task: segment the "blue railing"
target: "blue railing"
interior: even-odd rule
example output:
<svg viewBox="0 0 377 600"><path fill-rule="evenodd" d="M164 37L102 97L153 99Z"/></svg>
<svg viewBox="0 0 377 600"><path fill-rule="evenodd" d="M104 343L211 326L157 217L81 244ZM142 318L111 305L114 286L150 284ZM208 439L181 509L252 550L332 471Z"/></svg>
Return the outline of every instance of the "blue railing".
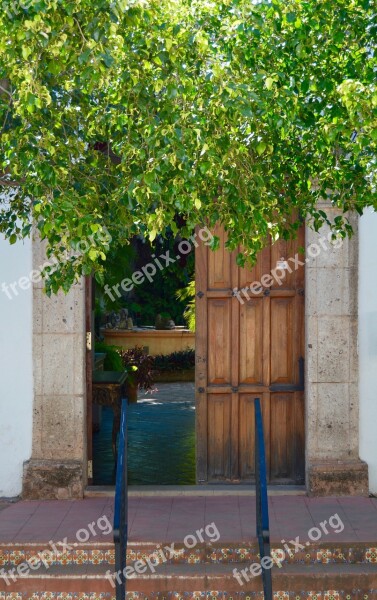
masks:
<svg viewBox="0 0 377 600"><path fill-rule="evenodd" d="M256 490L256 525L260 556L261 563L264 557L270 557L270 538L269 523L266 464L264 435L260 401L259 397L254 399L255 415L255 468ZM262 575L264 596L264 600L273 600L272 585L271 568L265 568L262 562Z"/></svg>
<svg viewBox="0 0 377 600"><path fill-rule="evenodd" d="M126 588L126 577L122 574L125 573L126 559L128 536L128 499L127 476L127 400L123 399L122 403L120 428L119 435L119 443L117 456L116 479L113 534L115 547L115 569L116 573L120 573L120 577L116 579L116 600L125 600Z"/></svg>

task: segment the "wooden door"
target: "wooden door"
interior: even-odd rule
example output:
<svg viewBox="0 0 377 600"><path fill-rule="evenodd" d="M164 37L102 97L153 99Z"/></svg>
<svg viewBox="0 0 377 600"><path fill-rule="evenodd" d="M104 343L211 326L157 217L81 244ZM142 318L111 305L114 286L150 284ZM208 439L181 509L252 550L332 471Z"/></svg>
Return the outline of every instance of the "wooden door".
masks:
<svg viewBox="0 0 377 600"><path fill-rule="evenodd" d="M236 252L230 254L225 248L226 236L219 226L215 233L220 237L220 249L213 253L205 244L198 247L196 252L196 375L197 481L201 483L222 480L254 480L254 397L260 397L264 422L268 476L271 483L304 483L304 478L304 300L304 267L299 248L304 246L304 226L300 229L298 239L288 242L280 241L262 251L253 270L236 267ZM255 284L251 291L240 291L251 286L252 282L262 282L261 286Z"/></svg>

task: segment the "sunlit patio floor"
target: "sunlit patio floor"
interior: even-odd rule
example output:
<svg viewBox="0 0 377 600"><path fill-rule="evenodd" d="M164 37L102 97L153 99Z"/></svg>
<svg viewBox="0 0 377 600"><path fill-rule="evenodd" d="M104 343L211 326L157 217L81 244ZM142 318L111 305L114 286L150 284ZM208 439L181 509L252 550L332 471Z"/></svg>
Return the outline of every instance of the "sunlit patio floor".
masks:
<svg viewBox="0 0 377 600"><path fill-rule="evenodd" d="M208 496L198 494L194 496L131 496L129 500L129 538L131 542L183 542L185 536L192 534L210 524L215 524L221 542L240 542L255 541L255 497L250 495ZM377 545L377 499L353 497L311 498L302 495L272 496L269 500L271 538L273 542L280 542L297 536L308 541L308 532L314 527L321 529L321 542L370 542ZM7 544L58 541L63 539L76 540L77 530L88 529L89 523L97 523L100 517L106 516L110 524L113 519L113 497L98 497L78 500L21 501L9 504L0 511L0 543ZM93 526L94 534L90 533L87 542L112 543L112 531L101 532L98 527ZM332 521L337 527L327 524L325 534L320 524L334 516Z"/></svg>

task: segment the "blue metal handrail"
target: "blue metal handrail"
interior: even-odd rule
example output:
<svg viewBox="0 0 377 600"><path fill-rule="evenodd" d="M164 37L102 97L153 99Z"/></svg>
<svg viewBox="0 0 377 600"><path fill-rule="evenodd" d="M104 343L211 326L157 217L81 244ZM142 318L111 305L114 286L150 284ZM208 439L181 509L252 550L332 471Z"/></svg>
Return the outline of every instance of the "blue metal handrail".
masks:
<svg viewBox="0 0 377 600"><path fill-rule="evenodd" d="M260 401L259 397L254 399L255 417L255 468L256 490L256 527L259 546L260 557L261 563L264 557L270 557L270 541L269 520L268 505L267 482L264 435ZM265 568L262 562L262 575L264 596L264 600L273 600L271 569Z"/></svg>
<svg viewBox="0 0 377 600"><path fill-rule="evenodd" d="M117 457L116 478L113 537L115 548L115 571L121 575L116 578L116 600L125 600L126 588L126 579L125 575L126 559L128 536L128 498L127 475L127 399L122 399L121 420L119 435L119 443Z"/></svg>

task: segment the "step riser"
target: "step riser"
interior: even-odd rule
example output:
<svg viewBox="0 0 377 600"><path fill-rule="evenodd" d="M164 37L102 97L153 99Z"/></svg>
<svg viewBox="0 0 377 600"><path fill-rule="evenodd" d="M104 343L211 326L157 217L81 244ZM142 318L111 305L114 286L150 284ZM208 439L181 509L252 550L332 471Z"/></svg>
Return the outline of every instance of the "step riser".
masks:
<svg viewBox="0 0 377 600"><path fill-rule="evenodd" d="M159 565L168 564L228 564L233 563L250 564L259 561L259 553L256 545L218 547L213 545L208 545L189 550L176 545L174 555L163 546L149 544L142 547L130 545L127 552L127 561L131 564L137 561L151 559L153 564L159 558ZM115 552L114 547L95 547L81 546L67 552L47 554L49 546L12 547L0 547L0 569L10 569L35 557L42 554L45 562L49 565L102 565L111 569L115 563ZM375 547L362 544L351 545L318 546L301 551L288 553L282 546L271 546L271 556L278 561L284 561L284 564L360 564L377 563L377 543Z"/></svg>
<svg viewBox="0 0 377 600"><path fill-rule="evenodd" d="M128 582L127 598L150 598L182 600L205 598L214 598L253 600L263 600L262 586L260 581L242 588L234 586L233 582L216 578L205 581L199 577L192 581L185 579L166 580L150 582ZM311 577L301 578L284 576L274 578L273 584L274 594L274 600L377 600L377 582L374 578L364 577L362 581L358 576L342 577L337 576L315 578ZM87 580L83 578L74 579L58 580L41 579L37 582L28 580L18 581L9 588L5 589L0 588L0 599L25 600L35 600L55 598L66 600L82 598L93 600L116 598L114 589L106 580ZM203 592L198 590L212 590Z"/></svg>
<svg viewBox="0 0 377 600"><path fill-rule="evenodd" d="M216 591L176 592L163 593L157 592L147 595L143 592L127 592L126 597L127 600L229 600L264 600L263 592L253 592L231 593ZM326 590L322 589L310 592L300 591L281 591L274 593L274 600L377 600L377 591L350 590ZM25 592L13 593L9 596L3 595L0 591L0 600L50 600L54 598L65 600L105 600L116 600L115 595L106 594L105 596L100 592L83 592L82 594L74 592L61 593L57 592L53 593L49 592L33 592L27 591Z"/></svg>

